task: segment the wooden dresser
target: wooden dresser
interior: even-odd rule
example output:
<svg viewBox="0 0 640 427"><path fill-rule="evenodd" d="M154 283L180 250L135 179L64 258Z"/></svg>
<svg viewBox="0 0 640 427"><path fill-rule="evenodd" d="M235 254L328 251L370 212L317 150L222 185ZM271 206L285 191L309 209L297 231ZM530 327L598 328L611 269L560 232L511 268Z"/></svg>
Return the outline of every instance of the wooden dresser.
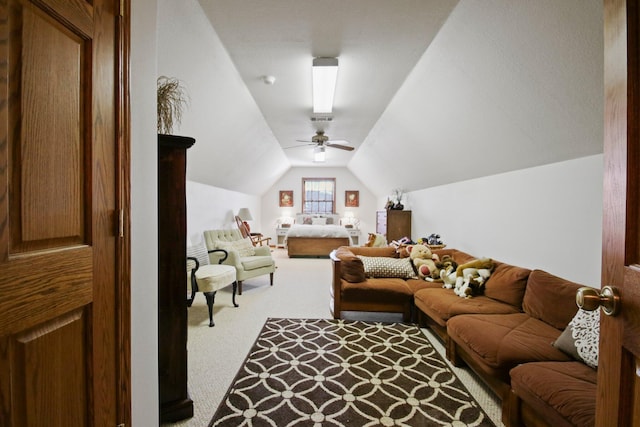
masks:
<svg viewBox="0 0 640 427"><path fill-rule="evenodd" d="M160 415L160 422L175 422L193 416L193 402L189 396L187 388L187 333L188 325L186 291L186 181L186 150L195 143L195 139L187 137L159 134L158 140L158 348Z"/></svg>
<svg viewBox="0 0 640 427"><path fill-rule="evenodd" d="M399 239L405 236L411 238L411 211L407 210L383 210L377 211L376 220L376 233L385 235L388 242Z"/></svg>

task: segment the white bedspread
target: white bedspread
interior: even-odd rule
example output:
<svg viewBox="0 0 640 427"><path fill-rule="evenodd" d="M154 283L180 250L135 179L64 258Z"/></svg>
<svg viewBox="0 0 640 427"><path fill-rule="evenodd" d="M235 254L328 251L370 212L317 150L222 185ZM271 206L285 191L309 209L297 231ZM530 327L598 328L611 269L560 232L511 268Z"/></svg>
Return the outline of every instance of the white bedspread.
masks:
<svg viewBox="0 0 640 427"><path fill-rule="evenodd" d="M311 237L334 238L351 238L345 227L338 225L316 225L292 224L287 234L287 237Z"/></svg>

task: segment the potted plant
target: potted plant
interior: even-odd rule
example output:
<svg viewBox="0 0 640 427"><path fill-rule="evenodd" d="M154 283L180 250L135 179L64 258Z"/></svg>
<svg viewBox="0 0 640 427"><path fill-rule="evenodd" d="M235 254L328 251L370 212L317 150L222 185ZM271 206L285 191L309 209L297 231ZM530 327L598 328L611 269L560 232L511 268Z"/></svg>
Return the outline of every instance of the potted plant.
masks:
<svg viewBox="0 0 640 427"><path fill-rule="evenodd" d="M157 78L157 130L159 134L172 134L174 125L179 125L181 121L184 108L188 105L188 95L179 79L162 76Z"/></svg>
<svg viewBox="0 0 640 427"><path fill-rule="evenodd" d="M394 193L396 201L391 208L393 210L402 210L404 209L404 205L402 203L402 199L404 195L405 191L404 189L400 188L394 190Z"/></svg>

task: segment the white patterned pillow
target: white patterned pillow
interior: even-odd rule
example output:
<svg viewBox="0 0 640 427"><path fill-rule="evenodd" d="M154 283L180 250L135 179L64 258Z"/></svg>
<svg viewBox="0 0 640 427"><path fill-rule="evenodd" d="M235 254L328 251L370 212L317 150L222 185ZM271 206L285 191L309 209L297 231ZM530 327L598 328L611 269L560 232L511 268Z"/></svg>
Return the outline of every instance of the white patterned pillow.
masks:
<svg viewBox="0 0 640 427"><path fill-rule="evenodd" d="M600 310L588 311L580 309L557 340L552 344L557 348L561 350L569 355L595 369L598 365L599 337L599 330Z"/></svg>
<svg viewBox="0 0 640 427"><path fill-rule="evenodd" d="M412 267L410 258L373 257L370 257L358 255L358 257L363 261L365 276L367 277L382 278L398 278L405 279L417 277Z"/></svg>
<svg viewBox="0 0 640 427"><path fill-rule="evenodd" d="M327 218L313 218L312 221L312 225L326 225Z"/></svg>
<svg viewBox="0 0 640 427"><path fill-rule="evenodd" d="M251 241L248 237L241 240L229 241L216 241L215 244L216 248L224 249L228 251L230 250L234 250L238 252L239 256L243 257L254 256L255 254L255 250Z"/></svg>
<svg viewBox="0 0 640 427"><path fill-rule="evenodd" d="M201 243L188 247L187 248L187 257L195 257L198 261L200 266L206 265L210 264L209 259L208 251L206 246L205 246L204 242L199 242Z"/></svg>

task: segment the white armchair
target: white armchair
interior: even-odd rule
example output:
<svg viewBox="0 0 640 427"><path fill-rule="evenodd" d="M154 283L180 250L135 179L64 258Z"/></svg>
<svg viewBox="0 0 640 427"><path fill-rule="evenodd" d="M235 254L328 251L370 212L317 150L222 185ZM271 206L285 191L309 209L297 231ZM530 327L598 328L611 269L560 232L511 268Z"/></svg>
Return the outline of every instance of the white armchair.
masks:
<svg viewBox="0 0 640 427"><path fill-rule="evenodd" d="M236 267L236 278L238 285L238 294L242 296L242 281L266 274L270 274L270 285L273 286L273 276L276 268L274 259L271 254L271 249L267 246L260 246L254 247L249 237L244 239L239 229L226 229L224 230L208 230L204 232L205 242L208 250L219 249L225 249L228 253L228 258L221 263ZM215 252L210 254L211 262L215 264L218 262L218 256Z"/></svg>

